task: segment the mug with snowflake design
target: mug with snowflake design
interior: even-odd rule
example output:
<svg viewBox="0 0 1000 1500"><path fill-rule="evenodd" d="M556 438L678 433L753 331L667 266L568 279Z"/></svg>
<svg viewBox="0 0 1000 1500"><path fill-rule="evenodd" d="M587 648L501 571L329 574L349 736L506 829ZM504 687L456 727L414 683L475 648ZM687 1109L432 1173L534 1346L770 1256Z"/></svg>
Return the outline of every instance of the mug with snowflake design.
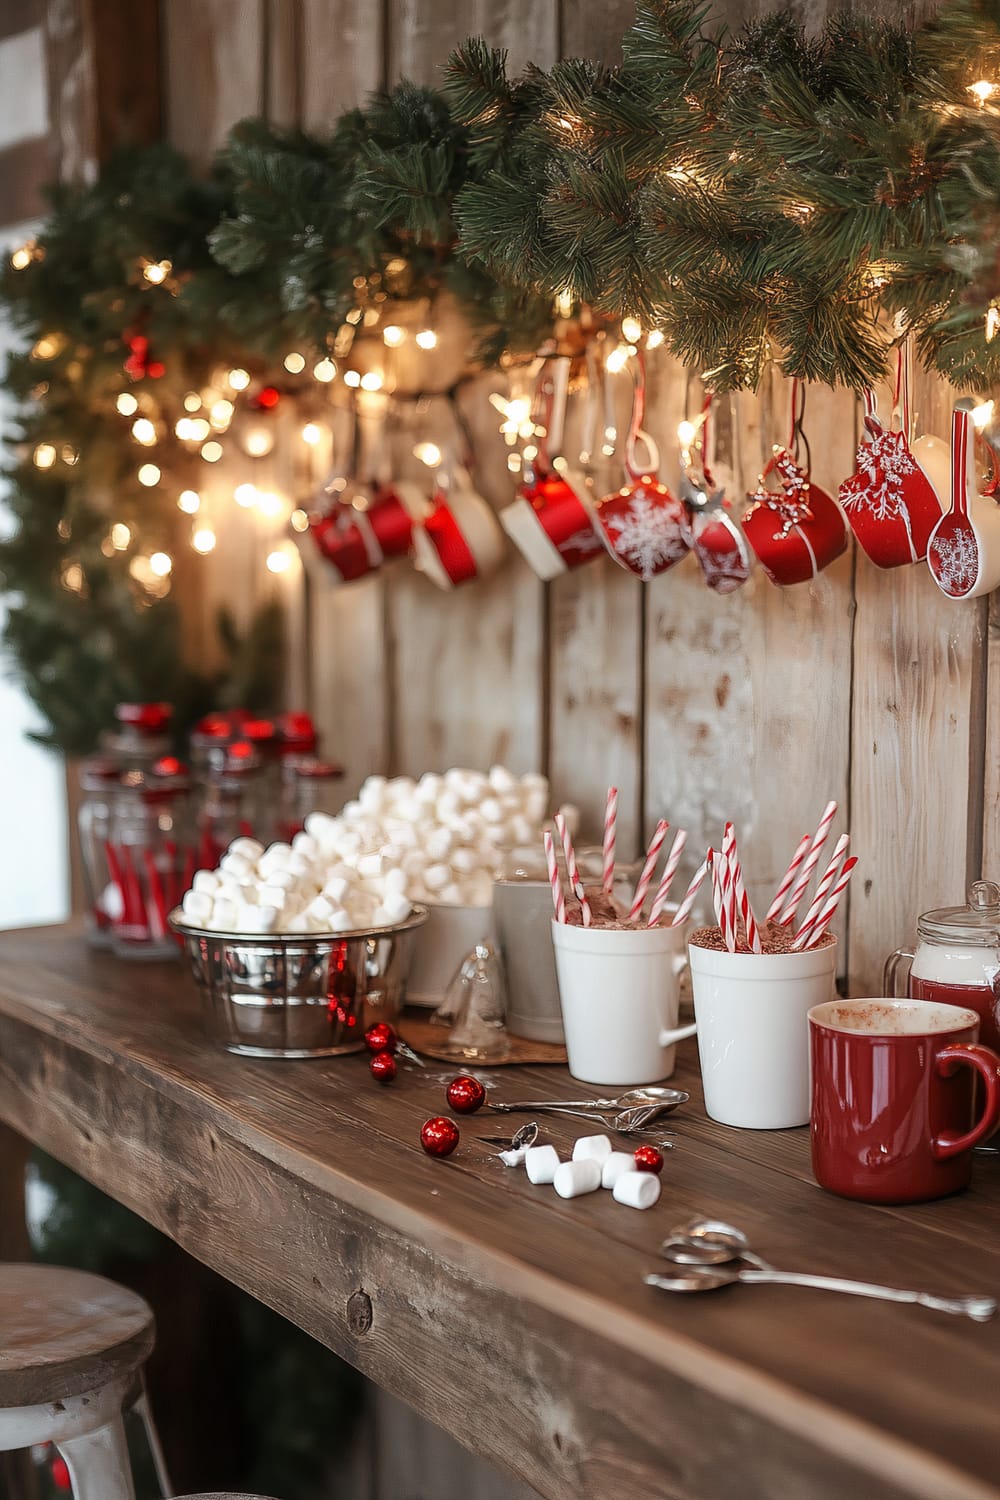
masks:
<svg viewBox="0 0 1000 1500"><path fill-rule="evenodd" d="M658 451L652 439L642 429L645 401L644 372L640 354L636 361L635 386L631 421L625 447L625 467L628 483L599 501L595 510L606 548L617 563L646 582L671 568L689 553L691 545L689 517L685 505L655 476L659 466ZM645 467L638 464L636 450L639 441L645 447L649 461Z"/></svg>
<svg viewBox="0 0 1000 1500"><path fill-rule="evenodd" d="M946 502L933 483L933 473L928 473L919 461L920 443L911 448L911 429L909 392L911 355L908 342L897 350L896 394L894 404L900 423L899 429L884 428L878 419L876 394L871 390L865 392L865 427L869 438L858 447L855 473L840 486L839 497L852 531L871 561L883 569L910 564L926 558L930 536L941 517Z"/></svg>
<svg viewBox="0 0 1000 1500"><path fill-rule="evenodd" d="M770 581L781 587L809 581L846 550L848 535L843 517L835 501L812 480L808 471L800 465L786 448L775 445L772 457L749 498L753 502L742 518L743 531ZM780 488L772 489L766 481L774 475Z"/></svg>
<svg viewBox="0 0 1000 1500"><path fill-rule="evenodd" d="M928 546L927 559L929 570L941 591L952 599L970 599L989 593L1000 584L1000 508L992 495L980 493L975 466L975 428L969 411L956 408L953 413L951 506L935 527Z"/></svg>

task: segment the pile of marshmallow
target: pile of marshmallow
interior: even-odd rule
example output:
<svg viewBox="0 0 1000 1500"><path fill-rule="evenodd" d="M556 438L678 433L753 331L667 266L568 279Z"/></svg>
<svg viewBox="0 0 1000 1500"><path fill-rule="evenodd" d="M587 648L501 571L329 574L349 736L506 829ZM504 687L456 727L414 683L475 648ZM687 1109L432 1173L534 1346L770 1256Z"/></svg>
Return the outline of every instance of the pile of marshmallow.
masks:
<svg viewBox="0 0 1000 1500"><path fill-rule="evenodd" d="M181 903L185 922L208 930L239 933L342 933L398 924L410 914L414 902L479 906L491 904L493 879L500 869L505 846L537 844L548 806L547 778L533 773L520 777L497 765L487 775L459 768L419 779L370 777L337 817L314 811L291 842L264 846L250 836L234 840L215 871L199 871Z"/></svg>
<svg viewBox="0 0 1000 1500"><path fill-rule="evenodd" d="M554 1145L542 1145L500 1154L506 1165L518 1165L523 1161L529 1181L536 1185L552 1185L561 1197L569 1199L603 1188L611 1190L615 1201L640 1210L653 1207L660 1197L661 1186L659 1177L652 1172L638 1170L634 1154L615 1151L608 1135L599 1134L578 1138L573 1146L572 1160L561 1162Z"/></svg>
<svg viewBox="0 0 1000 1500"><path fill-rule="evenodd" d="M492 900L492 882L501 869L504 848L524 846L538 847L548 808L549 787L546 777L533 773L519 777L499 764L486 773L455 767L442 774L426 773L417 782L408 777L368 777L356 800L348 802L337 817L315 812L306 821L307 832L316 840L324 856L356 867L379 856L382 868L400 869L405 877L405 892L413 902L466 906L488 906Z"/></svg>

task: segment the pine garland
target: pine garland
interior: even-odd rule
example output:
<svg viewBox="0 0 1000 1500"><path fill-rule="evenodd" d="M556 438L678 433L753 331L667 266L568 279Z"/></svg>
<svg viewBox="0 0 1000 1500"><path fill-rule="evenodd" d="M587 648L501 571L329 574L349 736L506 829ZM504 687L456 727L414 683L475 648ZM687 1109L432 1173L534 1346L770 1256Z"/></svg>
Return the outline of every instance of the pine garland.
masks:
<svg viewBox="0 0 1000 1500"><path fill-rule="evenodd" d="M555 333L554 305L583 304L598 321L637 317L718 391L756 385L772 360L788 375L860 390L882 376L891 347L908 330L924 363L958 386L992 387L1000 378L1000 253L1000 32L995 0L959 0L916 32L841 16L811 39L782 12L730 36L711 28L703 0L640 0L616 70L575 58L510 78L504 53L472 38L449 57L440 92L406 83L344 115L324 140L250 121L236 128L207 182L164 147L129 154L112 163L96 186L56 192L51 217L26 264L0 278L0 294L31 351L10 359L5 384L20 404L20 456L11 476L17 530L0 544L0 580L15 596L5 632L23 678L49 723L49 740L76 753L91 747L118 697L171 696L192 709L211 695L244 696L247 668L278 657L277 620L263 620L249 644L226 632L234 659L228 683L180 668L176 610L133 566L137 547L168 546L178 522L173 502L195 459L171 433L185 390L202 388L227 361L267 379L289 348L341 359L373 308L385 321L398 301L455 297L479 340L470 360L492 365L541 346ZM151 397L164 429L155 456L171 483L143 489L116 399L123 390ZM130 527L130 545L109 548L110 517ZM145 365L125 364L135 337L149 341ZM145 277L149 262L170 265L161 284Z"/></svg>

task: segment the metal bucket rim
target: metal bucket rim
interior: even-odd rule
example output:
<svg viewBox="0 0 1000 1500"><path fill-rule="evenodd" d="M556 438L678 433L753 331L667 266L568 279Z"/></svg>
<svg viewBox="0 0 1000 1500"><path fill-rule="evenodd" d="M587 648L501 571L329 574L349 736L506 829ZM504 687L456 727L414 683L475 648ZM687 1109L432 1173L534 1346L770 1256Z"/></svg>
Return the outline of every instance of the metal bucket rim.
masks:
<svg viewBox="0 0 1000 1500"><path fill-rule="evenodd" d="M400 922L386 926L354 929L340 933L330 932L314 932L298 933L282 932L251 934L216 930L190 924L183 920L182 908L178 906L168 915L168 924L172 930L184 937L242 946L276 947L296 947L304 945L335 944L357 940L389 937L417 929L428 920L427 907L415 904L407 918Z"/></svg>

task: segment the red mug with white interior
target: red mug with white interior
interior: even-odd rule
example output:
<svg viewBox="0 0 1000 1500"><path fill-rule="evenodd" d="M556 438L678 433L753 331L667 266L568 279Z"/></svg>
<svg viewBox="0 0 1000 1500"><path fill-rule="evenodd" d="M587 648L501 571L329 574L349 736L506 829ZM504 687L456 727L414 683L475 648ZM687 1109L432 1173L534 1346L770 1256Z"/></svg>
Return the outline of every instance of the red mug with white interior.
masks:
<svg viewBox="0 0 1000 1500"><path fill-rule="evenodd" d="M979 1016L965 1007L921 1001L877 999L836 1000L814 1007L809 1013L812 1085L811 1130L813 1172L820 1186L841 1196L874 1203L913 1203L940 1198L965 1188L971 1179L972 1149L1000 1124L1000 1055L978 1043ZM983 1081L983 1101L976 1119L976 1077Z"/></svg>

